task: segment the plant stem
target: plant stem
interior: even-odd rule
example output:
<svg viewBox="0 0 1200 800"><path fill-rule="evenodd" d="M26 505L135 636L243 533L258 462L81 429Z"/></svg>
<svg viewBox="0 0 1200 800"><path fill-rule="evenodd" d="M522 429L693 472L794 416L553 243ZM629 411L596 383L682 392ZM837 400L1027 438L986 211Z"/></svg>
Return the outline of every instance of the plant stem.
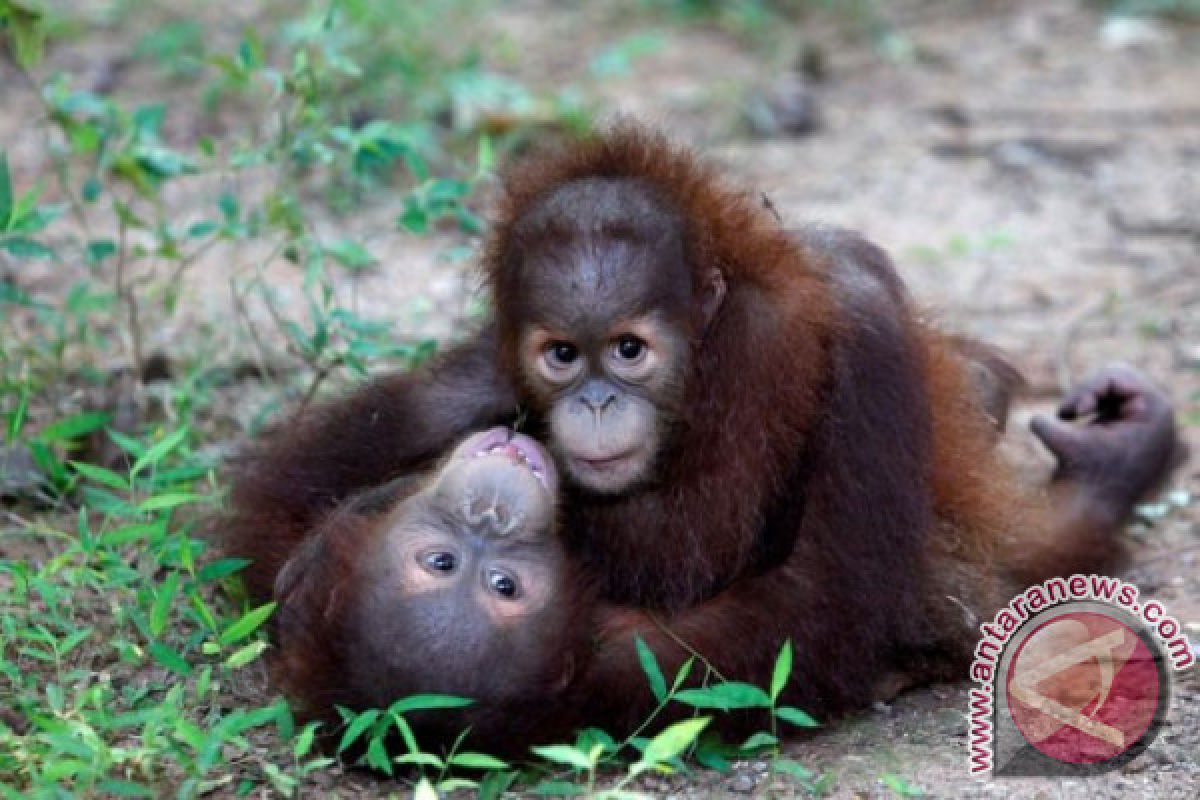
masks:
<svg viewBox="0 0 1200 800"><path fill-rule="evenodd" d="M118 297L126 306L134 372L139 384L142 379L143 352L142 333L140 327L140 316L139 305L136 293L127 275L128 256L127 245L127 224L123 218L119 220L116 271L115 276L116 290Z"/></svg>

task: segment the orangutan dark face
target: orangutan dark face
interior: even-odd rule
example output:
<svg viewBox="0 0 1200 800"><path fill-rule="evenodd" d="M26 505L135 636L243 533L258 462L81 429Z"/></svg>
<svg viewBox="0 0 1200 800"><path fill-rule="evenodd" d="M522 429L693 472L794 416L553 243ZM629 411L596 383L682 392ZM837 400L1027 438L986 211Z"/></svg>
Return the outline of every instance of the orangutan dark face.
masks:
<svg viewBox="0 0 1200 800"><path fill-rule="evenodd" d="M557 632L566 621L561 601L565 554L554 532L557 479L555 467L545 450L530 438L498 427L472 436L457 447L425 487L398 504L379 522L381 535L363 552L352 640L360 650L350 679L384 705L407 693L433 691L495 701L516 686L528 696L530 684L562 667L552 655Z"/></svg>

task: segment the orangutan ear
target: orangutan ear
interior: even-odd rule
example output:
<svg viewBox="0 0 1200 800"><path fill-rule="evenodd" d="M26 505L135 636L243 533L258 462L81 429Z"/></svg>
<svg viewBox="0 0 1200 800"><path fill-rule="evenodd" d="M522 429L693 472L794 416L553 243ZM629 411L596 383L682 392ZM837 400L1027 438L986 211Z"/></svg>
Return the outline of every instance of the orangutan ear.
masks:
<svg viewBox="0 0 1200 800"><path fill-rule="evenodd" d="M280 605L275 615L275 622L282 636L295 627L303 628L317 624L337 613L346 588L354 586L355 569L351 555L356 546L361 547L369 529L368 519L349 510L340 510L332 513L313 534L298 546L279 572L274 585L274 599Z"/></svg>
<svg viewBox="0 0 1200 800"><path fill-rule="evenodd" d="M305 594L309 583L316 577L321 565L328 557L323 537L313 536L300 544L278 573L274 586L274 597L278 603L287 604L294 596Z"/></svg>

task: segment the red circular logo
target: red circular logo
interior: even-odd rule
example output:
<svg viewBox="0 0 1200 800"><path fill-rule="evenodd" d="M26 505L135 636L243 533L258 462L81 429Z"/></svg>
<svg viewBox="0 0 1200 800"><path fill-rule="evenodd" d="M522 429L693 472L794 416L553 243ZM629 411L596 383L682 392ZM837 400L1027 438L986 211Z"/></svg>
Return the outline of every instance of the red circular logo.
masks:
<svg viewBox="0 0 1200 800"><path fill-rule="evenodd" d="M1069 764L1094 764L1110 760L1137 744L1150 728L1163 694L1156 658L1139 634L1122 622L1101 612L1079 611L1062 614L1034 629L1021 643L1010 663L1006 679L1009 710L1019 731L1032 746L1049 757Z"/></svg>

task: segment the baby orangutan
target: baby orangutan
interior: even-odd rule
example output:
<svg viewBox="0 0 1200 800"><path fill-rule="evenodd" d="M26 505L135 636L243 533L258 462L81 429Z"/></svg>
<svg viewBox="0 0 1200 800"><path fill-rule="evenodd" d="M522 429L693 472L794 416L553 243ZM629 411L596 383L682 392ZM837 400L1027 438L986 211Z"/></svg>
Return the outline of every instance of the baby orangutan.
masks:
<svg viewBox="0 0 1200 800"><path fill-rule="evenodd" d="M586 641L586 584L574 578L555 527L557 476L552 460L539 444L502 427L469 436L429 475L402 479L348 501L299 542L274 583L278 603L276 679L307 714L336 723L335 705L353 709L386 708L396 700L417 693L449 693L478 701L469 707L451 712L439 710L409 719L420 741L448 743L469 726L471 745L499 753L524 746L532 732L544 733L556 704L535 702L559 693L570 680Z"/></svg>

